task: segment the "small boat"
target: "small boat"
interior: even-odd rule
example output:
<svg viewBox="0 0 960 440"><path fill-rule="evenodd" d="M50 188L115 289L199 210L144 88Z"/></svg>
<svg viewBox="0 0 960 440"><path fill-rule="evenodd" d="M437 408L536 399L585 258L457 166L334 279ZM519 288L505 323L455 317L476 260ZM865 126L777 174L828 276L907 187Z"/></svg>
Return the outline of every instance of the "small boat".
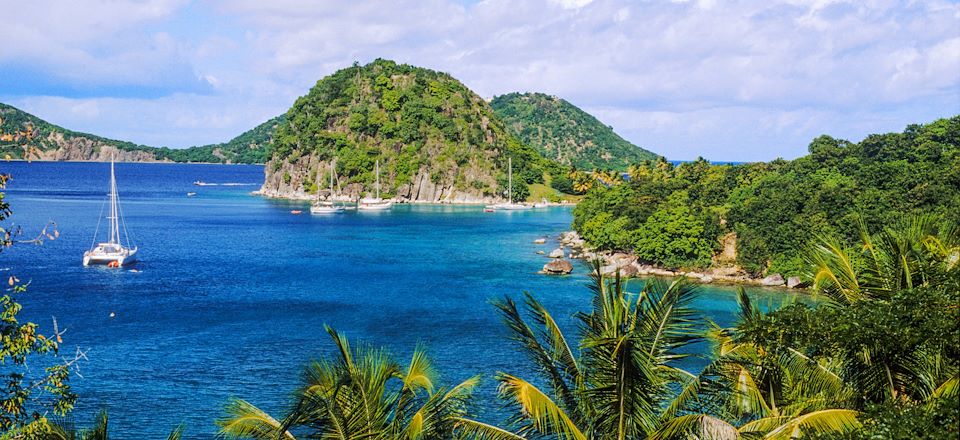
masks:
<svg viewBox="0 0 960 440"><path fill-rule="evenodd" d="M508 158L508 200L509 201L488 206L488 208L499 210L523 210L532 209L532 206L526 204L513 202L512 195L512 158Z"/></svg>
<svg viewBox="0 0 960 440"><path fill-rule="evenodd" d="M393 202L388 200L384 200L380 198L379 162L377 159L376 166L376 198L365 198L360 200L357 206L357 210L376 211L388 210L392 208Z"/></svg>
<svg viewBox="0 0 960 440"><path fill-rule="evenodd" d="M291 210L290 213L294 215L299 215L303 213L303 211L301 210Z"/></svg>
<svg viewBox="0 0 960 440"><path fill-rule="evenodd" d="M99 221L93 238L96 244L92 245L90 250L83 253L83 266L98 265L105 265L109 267L120 267L135 262L138 250L137 246L129 246L130 241L119 204L115 174L114 160L111 160L110 177L110 191L109 195L110 211L107 217L110 222L109 239L105 242L96 243L97 235L99 231ZM127 246L121 243L120 224L123 224L124 238L127 242Z"/></svg>
<svg viewBox="0 0 960 440"><path fill-rule="evenodd" d="M195 192L188 192L185 194L189 197L192 197L197 195L197 193Z"/></svg>
<svg viewBox="0 0 960 440"><path fill-rule="evenodd" d="M492 213L490 212L495 212L495 209L491 208L486 208L485 207L484 212Z"/></svg>
<svg viewBox="0 0 960 440"><path fill-rule="evenodd" d="M317 194L317 199L310 209L311 214L331 214L343 212L344 210L342 206L335 205L332 201L323 201L319 200L319 188ZM335 162L332 162L330 169L330 180L329 185L330 197L332 197L334 192L333 189L335 170ZM319 170L318 172L318 181L319 179Z"/></svg>

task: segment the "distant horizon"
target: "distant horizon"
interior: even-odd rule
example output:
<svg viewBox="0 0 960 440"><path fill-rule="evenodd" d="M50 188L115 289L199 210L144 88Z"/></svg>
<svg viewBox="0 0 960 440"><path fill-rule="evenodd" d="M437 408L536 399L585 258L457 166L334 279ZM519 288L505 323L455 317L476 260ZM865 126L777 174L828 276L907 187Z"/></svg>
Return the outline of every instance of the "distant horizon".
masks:
<svg viewBox="0 0 960 440"><path fill-rule="evenodd" d="M141 144L181 148L222 142L284 112L319 79L353 63L382 58L450 73L484 98L519 91L559 96L598 118L629 142L674 160L713 157L734 161L762 161L803 156L811 139L822 134L856 141L871 133L901 132L905 126L953 116L960 108L960 3L946 0L866 5L847 1L748 1L731 6L708 0L637 3L626 0L441 0L401 3L375 1L325 4L296 0L276 2L179 0L59 2L45 0L4 6L12 20L0 30L0 100L68 129Z"/></svg>

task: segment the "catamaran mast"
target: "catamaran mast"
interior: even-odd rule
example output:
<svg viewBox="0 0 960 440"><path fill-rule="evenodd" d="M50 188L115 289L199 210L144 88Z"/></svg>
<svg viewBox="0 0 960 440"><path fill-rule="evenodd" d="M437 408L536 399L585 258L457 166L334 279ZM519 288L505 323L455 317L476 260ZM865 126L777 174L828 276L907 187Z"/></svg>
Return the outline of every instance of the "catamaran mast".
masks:
<svg viewBox="0 0 960 440"><path fill-rule="evenodd" d="M109 243L116 244L120 244L119 223L119 212L117 200L117 188L114 167L114 161L112 157L111 162L111 169L110 200L111 204L110 219L111 224L110 225L111 229Z"/></svg>

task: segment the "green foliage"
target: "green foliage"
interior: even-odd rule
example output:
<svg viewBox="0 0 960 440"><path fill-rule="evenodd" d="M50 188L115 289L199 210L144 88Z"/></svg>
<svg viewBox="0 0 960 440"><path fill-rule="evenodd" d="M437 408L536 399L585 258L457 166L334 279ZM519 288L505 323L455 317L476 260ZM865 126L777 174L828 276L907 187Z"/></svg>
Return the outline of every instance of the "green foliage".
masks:
<svg viewBox="0 0 960 440"><path fill-rule="evenodd" d="M564 100L539 93L512 93L495 97L491 103L494 112L505 122L508 129L521 140L537 149L544 156L558 161L564 165L584 169L595 168L625 170L632 164L656 158L655 154L634 145L619 136L596 118Z"/></svg>
<svg viewBox="0 0 960 440"><path fill-rule="evenodd" d="M64 362L59 354L60 335L56 334L48 337L40 333L36 323L21 323L18 318L21 307L16 298L26 292L26 287L13 274L6 282L11 288L0 296L0 375L0 434L0 438L36 438L48 429L47 413L63 416L72 409L77 397L71 391L69 380L71 361ZM0 228L0 251L13 244L14 234L5 228ZM9 205L4 201L4 194L0 191L0 221L7 219L11 213ZM0 189L4 188L9 175L0 175Z"/></svg>
<svg viewBox="0 0 960 440"><path fill-rule="evenodd" d="M693 249L685 261L655 254L653 247L647 247L648 257L654 262L667 265L702 265L710 260L704 256L707 248L718 250L719 238L731 231L737 233L737 264L755 275L777 272L789 275L800 275L806 266L803 256L808 245L820 236L838 236L842 248L860 239L860 222L870 229L895 223L898 219L919 213L931 213L957 225L960 220L960 127L960 116L921 125L911 125L902 133L869 136L857 144L822 135L811 142L809 155L795 160L735 165L712 165L702 159L674 166L663 160L645 162L629 168L630 182L607 181L605 185L594 185L574 212L574 227L583 237L596 234L583 228L587 222L605 211L615 218L626 217L632 234L639 237L662 237L654 246ZM680 191L687 194L686 211L682 216L696 233L673 237L656 229L667 215L665 204ZM603 249L611 245L605 242L594 244ZM660 214L656 220L648 221L656 211ZM674 217L680 214L680 208L675 207Z"/></svg>
<svg viewBox="0 0 960 440"><path fill-rule="evenodd" d="M806 437L812 440L881 440L952 439L960 438L960 399L939 399L927 405L899 405L891 404L875 405L868 408L863 415L863 428L845 433L829 433L817 434Z"/></svg>
<svg viewBox="0 0 960 440"><path fill-rule="evenodd" d="M593 309L576 315L579 332L576 339L568 338L545 307L530 294L525 295L523 304L519 305L510 298L495 303L512 337L539 376L536 381L528 381L506 373L499 373L501 397L511 404L518 431L533 438L596 439L623 439L646 438L655 431L665 410L677 395L675 391L690 375L676 367L676 363L687 356L684 349L698 340L695 313L689 306L695 295L695 290L681 280L669 284L654 281L644 284L638 294L627 292L625 284L618 278L611 281L604 279L597 262L590 287L593 293Z"/></svg>
<svg viewBox="0 0 960 440"><path fill-rule="evenodd" d="M629 220L625 217L620 217L614 218L612 214L604 212L586 221L582 228L584 232L583 237L592 244L609 249L626 249L631 247L633 243L633 235L628 228Z"/></svg>
<svg viewBox="0 0 960 440"><path fill-rule="evenodd" d="M477 377L471 378L454 387L439 386L436 370L422 347L417 347L408 365L402 367L387 351L366 345L352 346L346 337L327 327L327 331L336 346L335 357L314 361L303 369L303 384L296 392L291 407L282 419L277 419L249 403L239 399L233 399L225 407L225 416L216 422L220 427L220 438L232 439L295 440L294 434L309 438L377 439L422 439L457 438L462 424L475 423L467 418L467 400L478 381Z"/></svg>
<svg viewBox="0 0 960 440"><path fill-rule="evenodd" d="M485 101L448 74L379 59L364 66L358 64L336 72L318 81L308 94L298 99L285 116L286 120L279 125L275 139L274 164L312 155L323 160L337 158L342 183L362 183L368 192L372 189L374 160L380 160L383 194L393 195L402 187L413 183L414 177L421 173L437 185L482 191L484 196L498 196L506 191L507 158L513 158L514 194L520 200L530 194L524 184L542 183L549 169L556 166L510 134Z"/></svg>
<svg viewBox="0 0 960 440"><path fill-rule="evenodd" d="M664 204L650 215L642 226L636 230L633 246L638 256L644 260L657 262L669 267L704 267L710 264L710 260L714 250L713 242L705 237L705 227L702 219L696 217L688 206L689 197L685 191L679 191L670 195ZM627 219L622 218L623 227L627 225Z"/></svg>

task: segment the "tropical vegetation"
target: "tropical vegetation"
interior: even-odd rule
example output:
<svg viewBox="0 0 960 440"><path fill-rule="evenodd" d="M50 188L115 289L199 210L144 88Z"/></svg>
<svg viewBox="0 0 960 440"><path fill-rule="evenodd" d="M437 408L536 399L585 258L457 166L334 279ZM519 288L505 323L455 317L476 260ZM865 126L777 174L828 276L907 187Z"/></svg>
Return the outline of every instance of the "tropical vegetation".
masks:
<svg viewBox="0 0 960 440"><path fill-rule="evenodd" d="M859 221L871 229L913 214L932 213L955 223L960 222L960 125L960 116L925 124L908 126L903 132L868 136L858 144L821 135L810 144L808 155L791 161L779 160L767 163L712 164L703 159L675 165L662 159L640 163L629 168L627 179L592 174L593 179L578 179L589 193L575 209L573 227L592 245L600 249L633 251L645 261L670 267L701 268L711 266L724 237L732 236L736 243L736 265L755 275L774 273L800 275L805 269L804 250L813 238L824 235L836 236L846 245L860 238Z"/></svg>
<svg viewBox="0 0 960 440"><path fill-rule="evenodd" d="M585 170L599 169L624 171L631 165L646 160L656 159L657 155L625 140L614 132L612 128L564 99L540 93L511 93L495 97L490 104L494 112L503 122L511 133L546 157L557 161L563 165Z"/></svg>
<svg viewBox="0 0 960 440"><path fill-rule="evenodd" d="M499 196L506 192L508 159L512 159L515 199L523 200L528 193L527 184L542 183L551 175L564 175L560 168L509 133L484 100L448 74L379 59L365 65L355 64L319 80L306 96L300 97L286 114L286 121L277 128L274 156L268 166L267 182L271 181L270 173L284 172L284 183L297 182L305 189L313 182L311 160L329 163L336 158L338 176L345 185L355 183L372 190L375 162L379 160L383 194L391 196L425 178L433 185L486 196ZM300 166L284 166L295 163Z"/></svg>
<svg viewBox="0 0 960 440"><path fill-rule="evenodd" d="M353 347L345 336L327 326L326 331L332 339L336 350L333 358L314 361L304 368L302 385L294 394L294 401L283 417L277 419L243 399L233 399L226 405L224 417L217 421L222 439L258 439L265 440L307 438L351 439L459 439L465 427L487 426L469 418L468 398L479 380L476 376L452 387L439 386L436 370L422 346L416 348L409 363L402 367L386 350L363 344Z"/></svg>

